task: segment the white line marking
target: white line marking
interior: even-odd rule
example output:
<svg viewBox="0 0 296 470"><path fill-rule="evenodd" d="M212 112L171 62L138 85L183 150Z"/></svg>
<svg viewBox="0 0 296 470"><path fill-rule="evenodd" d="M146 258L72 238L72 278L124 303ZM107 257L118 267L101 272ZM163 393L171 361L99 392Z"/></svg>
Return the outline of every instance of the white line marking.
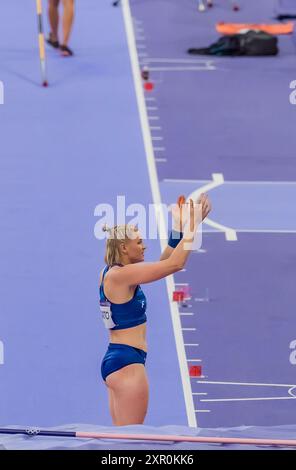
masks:
<svg viewBox="0 0 296 470"><path fill-rule="evenodd" d="M179 286L187 286L190 284L186 283L177 283L174 285Z"/></svg>
<svg viewBox="0 0 296 470"><path fill-rule="evenodd" d="M122 8L130 57L133 76L144 143L150 182L151 186L153 201L156 207L161 205L161 197L152 143L144 96L135 40L133 29L129 0L122 0ZM188 369L180 319L178 312L178 305L172 301L174 286L174 280L173 275L166 277L166 282L173 326L180 369L184 395L189 427L197 427L197 422L194 407L190 378L188 373ZM157 216L161 247L162 252L167 247L167 238L166 227L163 212L158 218Z"/></svg>
<svg viewBox="0 0 296 470"><path fill-rule="evenodd" d="M149 106L148 105L147 110L150 111L158 110L158 107L154 106L155 107Z"/></svg>
<svg viewBox="0 0 296 470"><path fill-rule="evenodd" d="M210 410L205 409L203 410L195 410L195 413L208 412L212 411Z"/></svg>
<svg viewBox="0 0 296 470"><path fill-rule="evenodd" d="M235 382L231 382L213 381L197 381L197 383L213 384L224 385L230 385L249 386L258 386L277 387L296 387L296 385L294 384L282 384L262 383L253 383Z"/></svg>
<svg viewBox="0 0 296 470"><path fill-rule="evenodd" d="M156 127L150 127L150 130L154 130L152 131L158 130L162 130L162 127L158 126L154 126Z"/></svg>
<svg viewBox="0 0 296 470"><path fill-rule="evenodd" d="M236 229L236 232L241 233L296 233L296 230L280 230L264 229L266 230L260 229Z"/></svg>
<svg viewBox="0 0 296 470"><path fill-rule="evenodd" d="M193 395L202 395L204 396L209 395L205 392L193 392Z"/></svg>
<svg viewBox="0 0 296 470"><path fill-rule="evenodd" d="M207 192L223 184L224 180L223 174L219 173L213 173L212 175L213 181L208 183L194 191L187 198L195 200L199 197L201 193ZM209 225L209 226L221 231L225 233L226 241L237 241L237 236L235 230L213 221L208 218L203 221L203 224Z"/></svg>
<svg viewBox="0 0 296 470"><path fill-rule="evenodd" d="M158 151L161 152L166 150L166 148L164 147L154 147L154 151Z"/></svg>
<svg viewBox="0 0 296 470"><path fill-rule="evenodd" d="M253 229L247 229L245 230L235 229L235 232L238 233L262 233L281 234L292 234L296 233L296 230L284 230L260 229L261 230ZM219 230L209 230L205 228L203 228L203 234L207 233L208 234L219 234L222 232ZM196 253L198 252L193 252Z"/></svg>
<svg viewBox="0 0 296 470"><path fill-rule="evenodd" d="M202 360L200 359L187 359L187 362L202 362Z"/></svg>
<svg viewBox="0 0 296 470"><path fill-rule="evenodd" d="M188 346L199 346L199 344L195 343L186 343L183 345Z"/></svg>
<svg viewBox="0 0 296 470"><path fill-rule="evenodd" d="M296 397L288 396L290 397L272 397L252 398L237 398L217 399L201 399L200 402L226 402L245 401L254 401L273 400L279 400L296 399Z"/></svg>
<svg viewBox="0 0 296 470"><path fill-rule="evenodd" d="M180 315L183 316L192 316L195 314L191 312L180 312Z"/></svg>
<svg viewBox="0 0 296 470"><path fill-rule="evenodd" d="M237 237L236 233L237 231L231 228L213 221L211 219L207 218L202 222L205 224L220 231L225 232L225 236L227 241L237 241ZM190 197L192 198L192 194Z"/></svg>
<svg viewBox="0 0 296 470"><path fill-rule="evenodd" d="M155 116L148 116L149 121L150 120L155 120L153 121L159 120L159 117Z"/></svg>
<svg viewBox="0 0 296 470"><path fill-rule="evenodd" d="M225 184L230 185L254 185L296 185L296 182L294 181L242 181L233 181L229 180L231 181L226 181Z"/></svg>
<svg viewBox="0 0 296 470"><path fill-rule="evenodd" d="M196 331L196 328L182 328L183 331Z"/></svg>
<svg viewBox="0 0 296 470"><path fill-rule="evenodd" d="M225 186L226 185L296 185L296 182L292 181L233 181L229 180L231 181L224 181ZM164 182L175 183L210 183L210 181L209 180L187 179L172 179L166 178L168 179L163 179Z"/></svg>
<svg viewBox="0 0 296 470"><path fill-rule="evenodd" d="M216 66L209 66L206 64L203 66L172 66L164 67L166 66L160 67L149 67L150 71L155 72L172 72L201 71L209 71L216 70Z"/></svg>
<svg viewBox="0 0 296 470"><path fill-rule="evenodd" d="M152 63L179 63L194 64L198 64L202 63L206 64L210 64L214 65L214 62L212 61L207 60L203 59L194 59L174 58L176 59L168 58L149 58L147 61L147 62Z"/></svg>
<svg viewBox="0 0 296 470"><path fill-rule="evenodd" d="M150 97L146 96L145 99L147 101L156 101L156 98L154 97Z"/></svg>
<svg viewBox="0 0 296 470"><path fill-rule="evenodd" d="M167 159L165 158L155 158L156 163L157 162L161 162L159 163L163 162L167 162Z"/></svg>
<svg viewBox="0 0 296 470"><path fill-rule="evenodd" d="M152 141L162 141L163 139L163 137L156 136L152 136Z"/></svg>

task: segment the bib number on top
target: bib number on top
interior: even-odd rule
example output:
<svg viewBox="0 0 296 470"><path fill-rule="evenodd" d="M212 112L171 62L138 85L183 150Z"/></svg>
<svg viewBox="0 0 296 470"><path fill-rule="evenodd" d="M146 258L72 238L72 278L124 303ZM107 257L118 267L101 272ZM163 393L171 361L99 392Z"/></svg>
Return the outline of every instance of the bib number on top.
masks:
<svg viewBox="0 0 296 470"><path fill-rule="evenodd" d="M111 306L110 302L106 301L102 302L100 302L100 308L102 316L103 321L106 329L110 329L116 326L116 325L113 321L112 317Z"/></svg>

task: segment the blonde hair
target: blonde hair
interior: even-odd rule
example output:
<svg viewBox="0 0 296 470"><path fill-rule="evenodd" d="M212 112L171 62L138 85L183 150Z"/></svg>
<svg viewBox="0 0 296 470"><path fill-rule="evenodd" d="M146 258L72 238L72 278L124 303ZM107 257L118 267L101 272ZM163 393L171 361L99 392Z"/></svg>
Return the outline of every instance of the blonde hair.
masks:
<svg viewBox="0 0 296 470"><path fill-rule="evenodd" d="M109 229L106 225L102 227L104 232L108 232L109 236L106 243L105 262L108 266L121 263L121 258L120 247L125 241L137 238L136 237L136 232L138 232L137 226L130 225L126 224L127 225L117 225Z"/></svg>

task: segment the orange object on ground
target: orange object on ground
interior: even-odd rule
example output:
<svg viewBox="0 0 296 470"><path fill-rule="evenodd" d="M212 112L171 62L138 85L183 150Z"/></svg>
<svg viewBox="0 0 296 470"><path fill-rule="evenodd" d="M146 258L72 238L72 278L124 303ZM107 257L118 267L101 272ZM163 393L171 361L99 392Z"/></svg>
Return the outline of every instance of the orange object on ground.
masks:
<svg viewBox="0 0 296 470"><path fill-rule="evenodd" d="M216 30L221 34L227 35L238 34L242 30L258 30L274 35L292 34L294 30L294 23L290 22L282 24L267 24L245 23L247 24L241 23L230 23L220 22L216 24Z"/></svg>
<svg viewBox="0 0 296 470"><path fill-rule="evenodd" d="M184 195L180 195L182 196L179 196L178 201L178 206L180 207L185 204L186 200L186 199Z"/></svg>

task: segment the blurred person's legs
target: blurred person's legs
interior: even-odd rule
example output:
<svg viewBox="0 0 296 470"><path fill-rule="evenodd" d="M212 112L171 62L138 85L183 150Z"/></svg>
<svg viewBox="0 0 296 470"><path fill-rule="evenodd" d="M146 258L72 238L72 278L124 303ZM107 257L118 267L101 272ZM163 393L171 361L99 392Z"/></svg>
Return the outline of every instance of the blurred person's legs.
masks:
<svg viewBox="0 0 296 470"><path fill-rule="evenodd" d="M62 0L64 9L63 20L63 41L62 45L67 47L73 24L74 16L74 0Z"/></svg>
<svg viewBox="0 0 296 470"><path fill-rule="evenodd" d="M48 9L48 14L50 26L51 29L48 42L52 45L52 46L57 47L59 46L58 41L58 34L59 14L58 10L59 2L61 0L49 0Z"/></svg>
<svg viewBox="0 0 296 470"><path fill-rule="evenodd" d="M59 8L60 0L49 0L48 13L50 26L51 30L48 41L49 44L56 48L60 47L63 56L69 56L74 53L69 49L68 44L72 29L74 18L74 0L62 0L63 8L62 33L63 37L61 45L59 42L58 38L59 16Z"/></svg>

